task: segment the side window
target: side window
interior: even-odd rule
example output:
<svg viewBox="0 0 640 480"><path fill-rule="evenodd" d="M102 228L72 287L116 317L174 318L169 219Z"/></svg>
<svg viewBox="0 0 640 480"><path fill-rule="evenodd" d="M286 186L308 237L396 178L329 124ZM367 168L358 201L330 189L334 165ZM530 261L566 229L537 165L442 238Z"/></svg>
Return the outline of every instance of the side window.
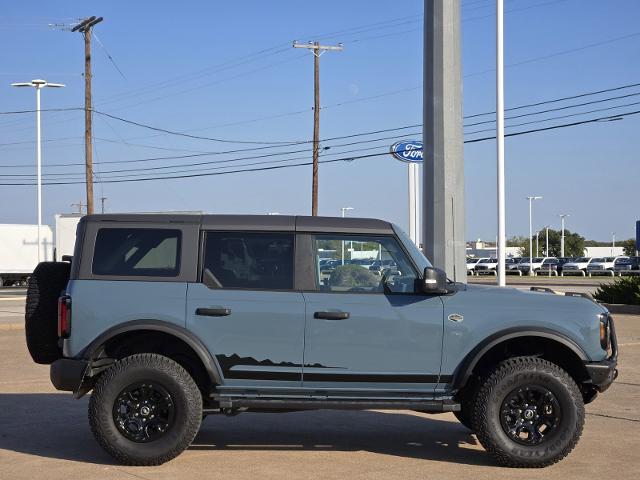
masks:
<svg viewBox="0 0 640 480"><path fill-rule="evenodd" d="M101 228L97 234L94 250L92 269L94 275L176 277L179 273L179 266L181 233L179 230L165 229L125 228Z"/></svg>
<svg viewBox="0 0 640 480"><path fill-rule="evenodd" d="M417 275L410 261L394 237L378 236L322 235L315 238L316 283L318 290L330 292L399 293L414 293Z"/></svg>
<svg viewBox="0 0 640 480"><path fill-rule="evenodd" d="M225 232L207 232L205 239L203 274L203 282L212 288L229 288L283 290L293 289L294 281L294 234L266 233Z"/></svg>

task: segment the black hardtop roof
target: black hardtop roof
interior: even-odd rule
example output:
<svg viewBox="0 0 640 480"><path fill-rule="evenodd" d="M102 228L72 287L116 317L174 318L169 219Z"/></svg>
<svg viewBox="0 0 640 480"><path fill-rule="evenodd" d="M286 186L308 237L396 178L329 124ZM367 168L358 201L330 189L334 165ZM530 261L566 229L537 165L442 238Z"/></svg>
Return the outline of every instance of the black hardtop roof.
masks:
<svg viewBox="0 0 640 480"><path fill-rule="evenodd" d="M269 231L293 231L319 233L343 232L349 233L384 234L393 233L393 228L390 222L377 219L350 217L293 216L283 215L245 215L223 214L148 213L138 214L127 213L123 214L99 214L87 215L80 220L84 223L95 222L115 223L182 224L188 225L199 224L202 229L213 230L246 230Z"/></svg>

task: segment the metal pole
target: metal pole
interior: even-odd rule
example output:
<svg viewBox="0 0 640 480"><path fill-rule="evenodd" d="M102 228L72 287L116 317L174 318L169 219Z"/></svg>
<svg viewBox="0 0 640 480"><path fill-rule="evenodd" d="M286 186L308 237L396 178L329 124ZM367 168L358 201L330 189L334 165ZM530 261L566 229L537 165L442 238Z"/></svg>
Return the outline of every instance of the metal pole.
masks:
<svg viewBox="0 0 640 480"><path fill-rule="evenodd" d="M562 216L561 217L561 257L564 257L565 255L565 219L564 215Z"/></svg>
<svg viewBox="0 0 640 480"><path fill-rule="evenodd" d="M545 256L550 256L549 253L549 240L548 231L549 227L547 226L545 227L546 231L546 251ZM549 264L548 276L551 276L551 265Z"/></svg>
<svg viewBox="0 0 640 480"><path fill-rule="evenodd" d="M423 176L422 241L425 254L435 266L443 269L451 279L466 283L465 252L464 165L462 127L462 91L460 33L460 1L442 0L424 0L424 56L423 133L424 155Z"/></svg>
<svg viewBox="0 0 640 480"><path fill-rule="evenodd" d="M41 260L41 235L42 213L42 193L41 170L41 104L40 100L41 92L41 86L36 84L36 139L37 161L37 258L39 263Z"/></svg>
<svg viewBox="0 0 640 480"><path fill-rule="evenodd" d="M529 275L532 276L533 274L533 269L532 265L533 261L532 249L533 245L532 244L533 240L532 223L532 205L533 197L529 197L529 254Z"/></svg>
<svg viewBox="0 0 640 480"><path fill-rule="evenodd" d="M418 173L417 169L418 165L414 163L408 163L408 191L409 213L409 235L412 241L417 245L418 243L418 210L417 199L418 195L417 186L417 181Z"/></svg>
<svg viewBox="0 0 640 480"><path fill-rule="evenodd" d="M504 147L504 68L503 55L504 37L503 22L504 18L503 11L503 0L496 0L496 115L497 167L497 194L498 234L497 244L498 260L498 285L502 287L506 285L506 275L505 271L506 253L506 231L505 208Z"/></svg>

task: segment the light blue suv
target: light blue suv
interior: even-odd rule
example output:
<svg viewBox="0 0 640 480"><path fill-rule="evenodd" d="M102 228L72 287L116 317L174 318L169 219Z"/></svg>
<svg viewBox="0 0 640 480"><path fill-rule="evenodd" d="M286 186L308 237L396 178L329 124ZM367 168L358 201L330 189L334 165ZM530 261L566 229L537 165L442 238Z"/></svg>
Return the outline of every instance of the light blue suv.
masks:
<svg viewBox="0 0 640 480"><path fill-rule="evenodd" d="M99 444L118 460L131 465L158 465L175 457L192 443L205 414L316 409L406 409L433 413L449 411L475 433L486 450L504 466L537 467L553 464L568 454L579 440L584 422L584 406L616 378L617 348L613 321L606 309L586 297L457 284L432 265L396 225L372 219L277 216L203 215L122 215L89 215L79 222L74 257L39 265L31 277L27 298L26 331L28 347L36 362L51 364L51 379L56 389L72 391L77 398L92 390L89 406L90 426ZM377 273L353 260L366 259L395 265ZM332 259L332 269L320 268L328 259Z"/></svg>

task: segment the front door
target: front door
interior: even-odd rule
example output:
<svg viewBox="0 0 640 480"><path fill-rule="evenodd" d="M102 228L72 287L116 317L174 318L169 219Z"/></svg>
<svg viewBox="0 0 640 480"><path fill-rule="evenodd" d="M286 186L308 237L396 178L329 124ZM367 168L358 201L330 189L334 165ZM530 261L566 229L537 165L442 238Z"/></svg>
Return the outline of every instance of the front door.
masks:
<svg viewBox="0 0 640 480"><path fill-rule="evenodd" d="M304 332L304 300L302 294L294 290L294 233L205 232L201 282L188 285L187 302L187 327L205 342L206 346L217 361L226 386L301 386Z"/></svg>
<svg viewBox="0 0 640 480"><path fill-rule="evenodd" d="M303 385L310 388L378 389L389 390L434 391L440 373L443 323L443 304L439 296L430 296L415 292L418 275L415 267L395 236L320 235L315 237L314 250L316 268L314 292L304 292L306 307L306 322Z"/></svg>

